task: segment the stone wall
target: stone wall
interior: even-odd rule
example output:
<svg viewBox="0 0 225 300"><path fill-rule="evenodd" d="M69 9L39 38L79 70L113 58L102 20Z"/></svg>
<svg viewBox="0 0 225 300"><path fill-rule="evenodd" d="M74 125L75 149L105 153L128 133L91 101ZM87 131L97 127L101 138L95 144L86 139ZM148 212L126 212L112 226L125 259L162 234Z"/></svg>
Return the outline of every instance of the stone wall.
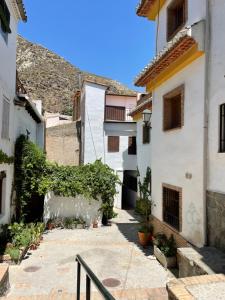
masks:
<svg viewBox="0 0 225 300"><path fill-rule="evenodd" d="M47 158L49 161L56 162L61 165L79 165L79 144L77 136L76 121L71 123L52 127L46 129L46 146Z"/></svg>
<svg viewBox="0 0 225 300"><path fill-rule="evenodd" d="M214 192L208 191L207 194L207 231L208 245L211 246L215 247L221 250L225 251L225 194Z"/></svg>

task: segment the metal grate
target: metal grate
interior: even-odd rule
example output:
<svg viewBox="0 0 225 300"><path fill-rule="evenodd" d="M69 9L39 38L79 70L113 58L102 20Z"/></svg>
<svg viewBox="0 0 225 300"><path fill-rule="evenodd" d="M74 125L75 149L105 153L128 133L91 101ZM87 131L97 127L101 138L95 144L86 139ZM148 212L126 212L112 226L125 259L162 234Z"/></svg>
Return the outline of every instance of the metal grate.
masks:
<svg viewBox="0 0 225 300"><path fill-rule="evenodd" d="M179 231L180 229L180 219L179 215L180 207L180 192L176 190L171 189L166 187L163 187L163 217L164 221Z"/></svg>

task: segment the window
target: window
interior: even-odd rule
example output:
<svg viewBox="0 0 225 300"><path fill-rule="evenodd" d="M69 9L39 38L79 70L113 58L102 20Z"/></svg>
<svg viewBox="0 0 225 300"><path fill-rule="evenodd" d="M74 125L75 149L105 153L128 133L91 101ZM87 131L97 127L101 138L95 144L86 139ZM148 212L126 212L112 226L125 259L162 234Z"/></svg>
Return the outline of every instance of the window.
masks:
<svg viewBox="0 0 225 300"><path fill-rule="evenodd" d="M170 225L174 228L179 231L181 231L181 216L180 218L181 207L182 189L179 188L166 185L163 185L163 221Z"/></svg>
<svg viewBox="0 0 225 300"><path fill-rule="evenodd" d="M164 104L163 121L163 127L164 131L170 130L172 129L181 128L184 124L183 125L184 119L184 111L183 113L184 105L184 86L181 86L171 92L167 94L163 97Z"/></svg>
<svg viewBox="0 0 225 300"><path fill-rule="evenodd" d="M150 126L144 124L143 127L143 144L146 144L150 143Z"/></svg>
<svg viewBox="0 0 225 300"><path fill-rule="evenodd" d="M136 137L129 137L128 144L128 154L131 155L136 155Z"/></svg>
<svg viewBox="0 0 225 300"><path fill-rule="evenodd" d="M108 152L119 152L119 136L108 136Z"/></svg>
<svg viewBox="0 0 225 300"><path fill-rule="evenodd" d="M106 106L105 109L105 120L108 121L125 121L125 107L115 106Z"/></svg>
<svg viewBox="0 0 225 300"><path fill-rule="evenodd" d="M168 6L167 13L167 37L168 41L172 39L185 24L187 19L187 0L173 0L171 4L171 5Z"/></svg>
<svg viewBox="0 0 225 300"><path fill-rule="evenodd" d="M225 102L224 104L220 105L220 125L219 140L220 138L219 143L219 152L224 153L225 151Z"/></svg>
<svg viewBox="0 0 225 300"><path fill-rule="evenodd" d="M7 98L3 96L3 103L2 120L2 128L1 137L4 139L9 139L9 127L10 111L10 102Z"/></svg>
<svg viewBox="0 0 225 300"><path fill-rule="evenodd" d="M5 1L6 0L0 0L0 31L5 40L7 39L8 32L9 33L11 33L10 24L10 13Z"/></svg>
<svg viewBox="0 0 225 300"><path fill-rule="evenodd" d="M5 176L6 178L6 173L4 172L0 172L0 214L4 213L3 212L3 183Z"/></svg>

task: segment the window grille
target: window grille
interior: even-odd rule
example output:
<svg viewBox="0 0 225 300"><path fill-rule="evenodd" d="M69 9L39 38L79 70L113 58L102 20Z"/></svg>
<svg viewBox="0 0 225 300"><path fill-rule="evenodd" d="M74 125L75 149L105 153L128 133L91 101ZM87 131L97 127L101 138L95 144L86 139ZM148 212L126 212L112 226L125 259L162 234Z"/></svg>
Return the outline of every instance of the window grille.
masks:
<svg viewBox="0 0 225 300"><path fill-rule="evenodd" d="M163 186L163 218L164 222L165 222L173 227L177 230L180 231L180 207L181 195L181 191L180 191L170 188Z"/></svg>

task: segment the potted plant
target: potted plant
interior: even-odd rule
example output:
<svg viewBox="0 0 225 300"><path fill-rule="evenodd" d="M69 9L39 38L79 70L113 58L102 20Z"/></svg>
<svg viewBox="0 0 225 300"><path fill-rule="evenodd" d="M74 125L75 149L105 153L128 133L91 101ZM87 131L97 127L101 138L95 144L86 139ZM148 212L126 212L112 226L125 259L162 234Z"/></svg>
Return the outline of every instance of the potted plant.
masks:
<svg viewBox="0 0 225 300"><path fill-rule="evenodd" d="M112 204L111 201L109 202L102 203L101 208L99 209L102 213L102 225L105 226L111 226L111 223L109 223L109 219L110 220L118 215L114 212L113 208L114 208L113 202Z"/></svg>
<svg viewBox="0 0 225 300"><path fill-rule="evenodd" d="M154 254L158 260L166 269L168 268L172 268L176 266L176 244L173 235L170 236L170 238L166 238L168 237L164 234L158 233L154 239Z"/></svg>
<svg viewBox="0 0 225 300"><path fill-rule="evenodd" d="M138 233L138 235L140 244L144 247L146 246L152 241L153 227L151 224L144 224L139 228Z"/></svg>

